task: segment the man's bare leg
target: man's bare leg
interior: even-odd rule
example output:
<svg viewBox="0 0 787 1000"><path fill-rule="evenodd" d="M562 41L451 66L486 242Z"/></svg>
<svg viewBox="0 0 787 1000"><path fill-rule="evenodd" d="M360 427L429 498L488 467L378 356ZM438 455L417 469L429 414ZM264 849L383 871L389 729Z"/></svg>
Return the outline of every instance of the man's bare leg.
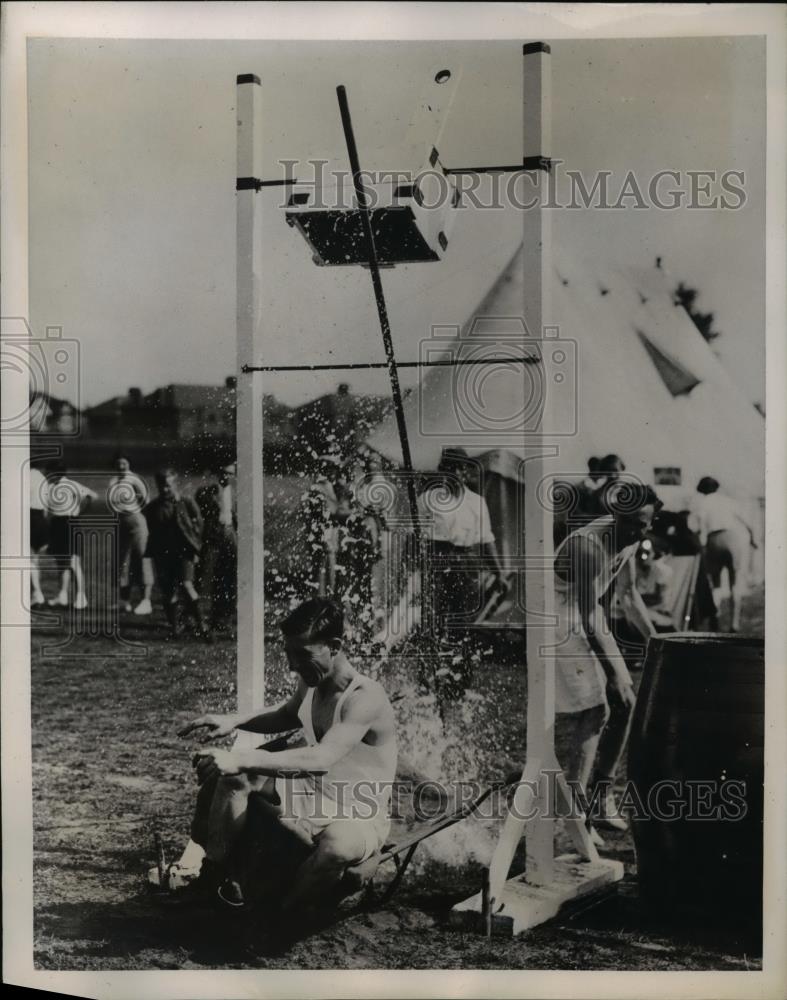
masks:
<svg viewBox="0 0 787 1000"><path fill-rule="evenodd" d="M625 819L619 814L613 791L613 784L629 738L633 708L615 703L611 708L609 716L598 743L598 750L592 783L601 790L603 796L600 814L597 819L598 824L618 830L625 830L627 826Z"/></svg>
<svg viewBox="0 0 787 1000"><path fill-rule="evenodd" d="M70 584L71 569L68 563L60 572L60 589L56 597L46 602L51 606L67 606L69 602Z"/></svg>
<svg viewBox="0 0 787 1000"><path fill-rule="evenodd" d="M74 578L75 591L74 606L77 610L85 608L87 604L86 594L84 588L84 577L81 564L81 558L77 555L72 555L71 560L71 568Z"/></svg>
<svg viewBox="0 0 787 1000"><path fill-rule="evenodd" d="M41 604L45 603L44 595L41 589L40 574L40 565L38 553L31 553L31 571L32 604Z"/></svg>
<svg viewBox="0 0 787 1000"><path fill-rule="evenodd" d="M593 765L596 760L600 739L608 718L609 709L605 703L574 713L557 713L555 719L555 740L558 757L569 785L572 790L580 808L585 814L587 823L596 846L604 846L602 840L590 823L588 794Z"/></svg>
<svg viewBox="0 0 787 1000"><path fill-rule="evenodd" d="M360 862L366 852L366 837L363 827L356 823L341 821L327 826L317 840L315 851L298 867L293 887L282 902L282 914L285 920L300 922L316 909L326 898L330 898L330 891L336 887L341 880L347 867Z"/></svg>
<svg viewBox="0 0 787 1000"><path fill-rule="evenodd" d="M742 600L747 588L743 573L739 572L739 568L735 564L735 559L728 568L728 574L730 590L730 617L731 615L730 628L731 632L739 632L741 623L741 612Z"/></svg>

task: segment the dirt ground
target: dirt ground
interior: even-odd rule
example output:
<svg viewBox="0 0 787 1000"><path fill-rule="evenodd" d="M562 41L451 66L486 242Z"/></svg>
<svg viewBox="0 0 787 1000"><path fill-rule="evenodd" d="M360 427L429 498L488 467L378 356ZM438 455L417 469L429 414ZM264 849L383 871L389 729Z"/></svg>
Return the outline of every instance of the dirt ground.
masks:
<svg viewBox="0 0 787 1000"><path fill-rule="evenodd" d="M609 835L607 855L624 861L627 876L613 895L513 940L486 938L448 926L450 905L476 892L494 839L494 823L467 822L433 839L387 906L345 911L335 925L300 942L285 957L265 958L255 950L254 927L206 909L169 906L146 886L145 873L155 862L153 834L160 832L169 860L184 846L195 786L188 759L194 745L176 737L179 726L199 712L232 709L235 695L235 645L229 636L208 647L193 639L164 643L164 621L159 612L151 620L121 616L121 639L81 634L58 647L67 636L66 625L34 628L32 668L33 766L35 846L35 961L39 968L69 970L326 968L718 970L759 969L758 952L716 929L660 924L639 907L633 846L629 834ZM500 776L501 763L521 760L524 743L524 679L517 665L485 660L466 704L442 728L428 702L402 686L396 704L407 749L422 769L488 780ZM290 684L279 653L271 646L267 682L270 699L280 697ZM762 629L763 598L760 592L748 600L745 626L756 632ZM404 673L389 663L387 682L394 695ZM500 705L522 705L513 713L500 713ZM393 872L380 872L381 887Z"/></svg>

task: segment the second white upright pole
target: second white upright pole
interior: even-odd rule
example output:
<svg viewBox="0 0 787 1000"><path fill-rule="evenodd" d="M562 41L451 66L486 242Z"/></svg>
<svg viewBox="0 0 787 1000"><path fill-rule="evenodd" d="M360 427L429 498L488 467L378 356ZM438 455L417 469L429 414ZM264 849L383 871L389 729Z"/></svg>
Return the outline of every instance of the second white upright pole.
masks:
<svg viewBox="0 0 787 1000"><path fill-rule="evenodd" d="M526 763L520 786L515 795L490 866L489 893L493 901L499 901L520 839L527 824L527 881L535 885L546 885L554 880L554 823L545 810L549 802L547 771L554 763L554 664L552 650L554 596L552 580L552 514L541 501L539 488L544 474L545 436L553 426L549 414L548 367L542 361L538 367L541 383L534 379L536 390L543 393L540 422L525 438L525 500L524 523L527 687L527 730ZM525 165L534 169L537 180L536 204L523 212L523 313L528 339L541 349L544 324L549 315L550 257L550 219L542 204L547 194L547 166L551 150L549 45L533 43L523 46L523 153Z"/></svg>
<svg viewBox="0 0 787 1000"><path fill-rule="evenodd" d="M239 711L244 711L263 704L264 690L263 408L262 372L242 372L242 365L258 363L255 353L257 327L261 317L262 240L261 221L261 198L257 184L262 170L262 90L259 78L250 73L237 77L237 278L237 353L236 426L238 485L237 507L238 523L238 596L237 699Z"/></svg>

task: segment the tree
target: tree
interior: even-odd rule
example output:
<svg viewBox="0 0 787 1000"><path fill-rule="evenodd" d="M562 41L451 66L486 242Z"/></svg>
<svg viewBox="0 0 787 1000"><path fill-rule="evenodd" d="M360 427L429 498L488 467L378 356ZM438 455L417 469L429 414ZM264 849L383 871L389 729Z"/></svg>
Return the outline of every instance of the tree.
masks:
<svg viewBox="0 0 787 1000"><path fill-rule="evenodd" d="M699 293L697 289L690 288L681 281L674 293L675 303L683 307L704 339L709 343L716 339L721 333L713 328L715 317L713 312L704 313L695 308Z"/></svg>

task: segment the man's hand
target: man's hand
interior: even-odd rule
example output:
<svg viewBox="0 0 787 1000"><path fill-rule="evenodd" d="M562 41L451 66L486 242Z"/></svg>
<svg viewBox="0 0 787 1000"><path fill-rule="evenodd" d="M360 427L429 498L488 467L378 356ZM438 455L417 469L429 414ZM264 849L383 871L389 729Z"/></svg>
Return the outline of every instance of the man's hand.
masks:
<svg viewBox="0 0 787 1000"><path fill-rule="evenodd" d="M610 701L621 707L629 710L633 710L635 704L636 698L632 683L629 677L620 674L616 674L609 679L607 686L607 693Z"/></svg>
<svg viewBox="0 0 787 1000"><path fill-rule="evenodd" d="M233 732L237 725L238 717L233 714L220 715L216 714L206 714L193 720L177 733L182 738L197 729L204 728L208 730L204 735L205 739L214 739L226 736Z"/></svg>
<svg viewBox="0 0 787 1000"><path fill-rule="evenodd" d="M241 759L240 755L233 751L220 749L210 749L197 752L192 759L193 766L196 768L199 785L208 781L222 777L236 776L242 773Z"/></svg>

